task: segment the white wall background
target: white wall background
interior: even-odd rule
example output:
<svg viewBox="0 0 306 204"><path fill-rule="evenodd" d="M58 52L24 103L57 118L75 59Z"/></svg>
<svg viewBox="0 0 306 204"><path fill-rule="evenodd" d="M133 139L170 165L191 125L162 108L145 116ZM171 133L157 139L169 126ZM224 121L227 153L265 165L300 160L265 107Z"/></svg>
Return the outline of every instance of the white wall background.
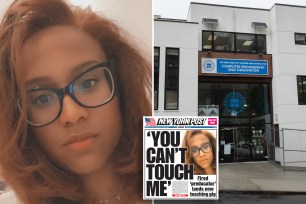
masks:
<svg viewBox="0 0 306 204"><path fill-rule="evenodd" d="M273 52L273 101L274 115L277 114L279 120L274 122L279 123L281 128L285 128L306 129L306 106L302 105L298 105L297 84L297 75L306 76L306 71L305 67L306 63L306 45L295 45L294 34L295 32L306 33L306 25L303 23L306 18L306 8L302 8L276 5L271 10L271 21L273 25L272 29L273 41L272 54Z"/></svg>
<svg viewBox="0 0 306 204"><path fill-rule="evenodd" d="M153 111L155 115L174 116L196 116L198 113L198 47L198 25L196 24L174 22L158 21L154 21L154 46L160 47L159 88L159 101L158 110ZM164 110L164 103L165 71L165 51L167 47L174 48L180 48L179 53L179 110Z"/></svg>
<svg viewBox="0 0 306 204"><path fill-rule="evenodd" d="M102 0L68 0L67 2L71 4L80 6L85 9L89 5L91 6L93 11L97 12L115 21L131 35L132 40L134 40L140 48L146 52L149 57L151 57L152 45L152 0ZM10 0L0 0L0 19L1 19L9 5L14 1Z"/></svg>
<svg viewBox="0 0 306 204"><path fill-rule="evenodd" d="M298 105L297 76L298 75L306 76L306 71L305 67L306 63L306 45L295 45L294 32L306 33L306 26L304 23L304 19L306 19L306 8L276 5L271 9L270 15L272 28L271 32L273 37L272 43L273 65L273 79L272 83L273 89L273 105L274 117L274 122L279 124L279 128L289 128L293 129L306 130L306 105ZM282 136L284 136L284 141L285 149L294 150L305 150L306 138L306 131L285 130L280 139L282 144L283 141ZM295 152L285 152L285 162L291 162L284 165L288 166L299 166L306 167L306 153L294 151ZM283 152L279 148L276 152L276 159L283 163Z"/></svg>

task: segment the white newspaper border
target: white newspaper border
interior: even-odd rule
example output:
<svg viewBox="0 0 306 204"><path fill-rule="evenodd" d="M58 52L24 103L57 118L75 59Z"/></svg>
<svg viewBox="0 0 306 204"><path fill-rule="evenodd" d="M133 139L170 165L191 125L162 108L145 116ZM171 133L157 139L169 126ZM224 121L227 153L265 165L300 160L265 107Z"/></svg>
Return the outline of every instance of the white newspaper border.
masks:
<svg viewBox="0 0 306 204"><path fill-rule="evenodd" d="M172 116L174 117L166 116L144 116L143 119L143 181L143 199L169 200L215 200L219 199L219 158L219 120L218 116L178 116ZM188 197L173 197L172 192L173 182L182 182L186 180L179 180L173 179L171 185L166 188L167 196L146 196L146 191L147 189L146 182L148 179L148 170L146 167L147 162L146 161L147 156L146 153L147 148L153 147L153 138L151 142L148 140L146 135L147 131L156 131L160 130L171 131L181 131L180 136L180 148L182 143L184 136L186 130L191 130L193 129L206 130L216 132L212 134L216 136L216 151L215 149L216 157L216 175L194 175L193 180L188 180ZM168 125L146 126L146 119L154 119L157 125L159 118L168 119L183 119L187 118L192 119L201 119L206 118L204 125ZM199 182L199 177L203 180L200 182L216 182L214 191L212 192L216 195L212 197L200 196L190 196L191 188L191 182ZM210 118L217 119L217 125L207 125ZM180 155L175 153L175 164L179 164ZM204 193L212 193L210 191L205 191L205 187L206 186L194 186L197 187L203 187L204 191L197 191ZM207 179L208 177L208 181L202 179ZM211 188L210 185L206 187ZM162 148L160 145L158 148ZM169 148L173 148L171 145Z"/></svg>

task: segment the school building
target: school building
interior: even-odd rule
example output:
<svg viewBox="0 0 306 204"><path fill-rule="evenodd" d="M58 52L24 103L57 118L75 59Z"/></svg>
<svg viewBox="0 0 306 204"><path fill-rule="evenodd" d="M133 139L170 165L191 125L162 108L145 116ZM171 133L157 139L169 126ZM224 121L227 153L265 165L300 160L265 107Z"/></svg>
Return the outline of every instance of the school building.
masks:
<svg viewBox="0 0 306 204"><path fill-rule="evenodd" d="M166 19L155 15L154 24L154 114L160 116L184 116L207 115L219 115L220 120L219 131L219 162L233 162L271 160L289 167L306 167L306 130L306 106L306 25L304 21L306 17L306 7L280 4L276 4L270 9L261 9L197 3L191 2L186 20Z"/></svg>

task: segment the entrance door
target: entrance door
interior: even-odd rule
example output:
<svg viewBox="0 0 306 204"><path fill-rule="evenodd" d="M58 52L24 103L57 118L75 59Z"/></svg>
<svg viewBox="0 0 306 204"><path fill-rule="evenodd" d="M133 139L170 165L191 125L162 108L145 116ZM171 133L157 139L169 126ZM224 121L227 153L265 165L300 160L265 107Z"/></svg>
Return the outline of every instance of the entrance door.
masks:
<svg viewBox="0 0 306 204"><path fill-rule="evenodd" d="M220 151L220 162L235 162L250 161L252 156L252 151L250 143L250 130L249 126L230 126L226 127L220 127L220 135L219 133L220 139L220 145L219 143Z"/></svg>

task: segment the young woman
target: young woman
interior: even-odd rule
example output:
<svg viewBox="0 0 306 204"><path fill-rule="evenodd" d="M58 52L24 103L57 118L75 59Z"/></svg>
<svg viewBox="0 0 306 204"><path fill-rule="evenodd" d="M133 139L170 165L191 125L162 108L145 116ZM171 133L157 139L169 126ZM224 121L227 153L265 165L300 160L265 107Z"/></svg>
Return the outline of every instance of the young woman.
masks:
<svg viewBox="0 0 306 204"><path fill-rule="evenodd" d="M202 130L195 130L191 131L186 131L182 145L182 147L188 148L188 151L186 152L185 159L185 163L188 164L193 164L194 166L194 173L196 174L207 175L215 175L216 173L216 152L215 154L216 146L216 140L214 136L208 131Z"/></svg>
<svg viewBox="0 0 306 204"><path fill-rule="evenodd" d="M89 9L83 10L69 6L61 0L17 0L10 6L3 19L0 28L0 154L1 175L15 192L22 203L31 204L80 203L84 204L105 203L137 203L142 200L142 115L151 115L151 85L150 64L123 36L118 27L108 20L98 16Z"/></svg>

